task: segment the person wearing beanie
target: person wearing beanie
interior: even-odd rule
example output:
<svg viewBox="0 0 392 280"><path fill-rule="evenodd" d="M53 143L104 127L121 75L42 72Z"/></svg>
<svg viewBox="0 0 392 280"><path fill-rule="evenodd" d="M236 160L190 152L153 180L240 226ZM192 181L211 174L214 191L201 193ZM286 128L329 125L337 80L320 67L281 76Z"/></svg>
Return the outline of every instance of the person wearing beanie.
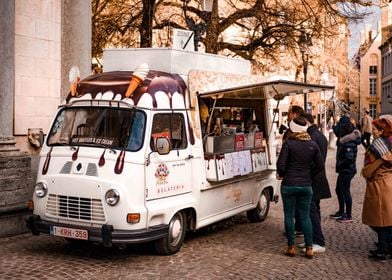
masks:
<svg viewBox="0 0 392 280"><path fill-rule="evenodd" d="M362 174L366 180L366 190L363 204L362 219L363 224L370 226L377 234L378 238L377 246L376 250L370 250L369 259L377 261L386 261L386 256L388 252L392 255L392 172L392 122L385 118L380 118L373 121L373 141L366 152L364 166L362 170Z"/></svg>
<svg viewBox="0 0 392 280"><path fill-rule="evenodd" d="M339 222L348 223L352 223L352 198L350 190L351 181L357 172L356 165L357 152L358 150L357 146L361 144L361 134L351 122L349 117L342 117L334 129L334 132L337 137L336 165L335 168L338 175L335 191L337 195L339 206L339 210L335 213L330 215L330 218L335 219Z"/></svg>
<svg viewBox="0 0 392 280"><path fill-rule="evenodd" d="M284 212L284 224L288 247L285 254L292 257L296 256L294 219L296 210L297 211L302 230L304 234L305 248L305 256L308 258L313 258L313 251L312 247L313 243L312 226L310 218L310 206L313 194L311 174L321 172L324 168L324 161L318 146L311 138L307 131L307 125L306 120L300 116L293 119L289 124L291 132L287 140L283 142L282 148L277 161L277 179L281 179L281 190Z"/></svg>
<svg viewBox="0 0 392 280"><path fill-rule="evenodd" d="M339 138L340 136L340 129L341 125L347 124L351 122L350 119L350 117L346 116L342 116L339 120L335 126L333 126L333 131L336 137Z"/></svg>
<svg viewBox="0 0 392 280"><path fill-rule="evenodd" d="M288 111L288 114L287 119L289 123L289 128L284 129L282 126L278 129L283 132L284 131L283 137L283 141L285 141L288 137L291 132L292 132L290 128L290 122L295 118L302 115L304 112L303 108L302 107L297 105L292 105Z"/></svg>
<svg viewBox="0 0 392 280"><path fill-rule="evenodd" d="M290 128L290 122L295 118L299 116L301 116L305 113L303 108L301 106L297 105L292 105L289 109L287 119L289 127L283 130L281 125L279 129L279 131L284 131L284 133L282 139L284 141L288 140L288 136L293 132ZM295 217L295 235L299 237L303 237L303 233L299 222L299 218L296 210Z"/></svg>

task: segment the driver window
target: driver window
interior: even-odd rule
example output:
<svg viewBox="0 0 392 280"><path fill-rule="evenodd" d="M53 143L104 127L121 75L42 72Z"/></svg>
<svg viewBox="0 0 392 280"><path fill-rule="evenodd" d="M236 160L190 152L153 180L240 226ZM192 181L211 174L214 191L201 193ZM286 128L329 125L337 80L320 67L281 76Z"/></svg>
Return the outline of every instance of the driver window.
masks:
<svg viewBox="0 0 392 280"><path fill-rule="evenodd" d="M151 150L156 151L155 145L156 143L156 139L160 137L166 137L169 141L172 149L183 149L187 147L187 144L185 130L185 123L183 114L178 113L174 114L156 114L153 119L151 143Z"/></svg>

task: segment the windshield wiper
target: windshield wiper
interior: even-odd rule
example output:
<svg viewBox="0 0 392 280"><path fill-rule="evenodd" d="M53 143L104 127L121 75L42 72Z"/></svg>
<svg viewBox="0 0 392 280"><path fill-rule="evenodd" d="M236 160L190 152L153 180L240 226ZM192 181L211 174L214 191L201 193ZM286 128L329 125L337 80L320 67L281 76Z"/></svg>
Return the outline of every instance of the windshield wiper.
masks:
<svg viewBox="0 0 392 280"><path fill-rule="evenodd" d="M85 143L80 143L80 146L85 146L94 147L98 147L96 146L101 147L109 150L114 154L118 153L117 152L116 150L104 144L100 143L89 143L83 142Z"/></svg>
<svg viewBox="0 0 392 280"><path fill-rule="evenodd" d="M55 143L50 144L50 146L68 146L72 149L70 150L76 150L76 147L73 145L71 145L68 143L57 142Z"/></svg>

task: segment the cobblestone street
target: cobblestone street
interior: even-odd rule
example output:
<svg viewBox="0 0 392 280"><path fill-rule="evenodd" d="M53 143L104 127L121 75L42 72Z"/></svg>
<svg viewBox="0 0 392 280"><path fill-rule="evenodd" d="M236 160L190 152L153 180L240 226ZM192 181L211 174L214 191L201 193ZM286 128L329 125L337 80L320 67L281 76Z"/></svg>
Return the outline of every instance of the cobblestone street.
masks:
<svg viewBox="0 0 392 280"><path fill-rule="evenodd" d="M12 237L0 239L0 279L177 279L383 279L392 279L392 259L382 264L367 259L368 249L373 249L376 236L369 227L362 224L361 219L362 204L365 187L365 181L358 173L353 181L351 189L353 194L353 224L342 224L330 219L328 215L337 211L337 201L335 193L334 150L329 150L327 171L333 197L321 202L322 222L327 244L325 253L315 255L313 260L306 259L302 254L292 258L283 255L286 245L286 239L283 235L283 221L282 202L272 204L268 218L262 223L248 223L245 214L237 216L230 220L187 235L184 246L177 254L170 256L157 256L149 245L130 246L125 249L105 248L91 245L73 244L61 239L42 235L35 237L28 233ZM364 149L360 146L357 165L359 170L362 165ZM297 239L298 243L303 241Z"/></svg>

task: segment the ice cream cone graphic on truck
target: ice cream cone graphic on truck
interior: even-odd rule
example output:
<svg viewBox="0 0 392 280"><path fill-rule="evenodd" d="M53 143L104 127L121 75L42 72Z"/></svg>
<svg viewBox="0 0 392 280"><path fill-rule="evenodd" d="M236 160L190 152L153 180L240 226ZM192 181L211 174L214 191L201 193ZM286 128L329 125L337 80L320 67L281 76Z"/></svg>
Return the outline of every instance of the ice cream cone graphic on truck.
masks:
<svg viewBox="0 0 392 280"><path fill-rule="evenodd" d="M145 79L149 71L149 68L147 63L142 63L137 67L133 73L132 78L130 82L129 86L126 92L125 97L132 97L133 93L139 85L141 85Z"/></svg>
<svg viewBox="0 0 392 280"><path fill-rule="evenodd" d="M78 67L77 66L73 66L70 70L69 72L69 76L70 88L71 96L75 96L76 94L78 84L80 80L80 72Z"/></svg>

